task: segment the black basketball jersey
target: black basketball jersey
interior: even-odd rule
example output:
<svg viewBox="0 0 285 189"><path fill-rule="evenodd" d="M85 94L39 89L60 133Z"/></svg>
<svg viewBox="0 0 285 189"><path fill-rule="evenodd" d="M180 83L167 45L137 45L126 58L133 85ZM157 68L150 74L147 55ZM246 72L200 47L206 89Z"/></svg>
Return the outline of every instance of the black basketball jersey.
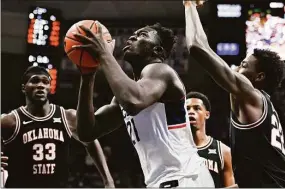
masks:
<svg viewBox="0 0 285 189"><path fill-rule="evenodd" d="M216 140L211 137L209 141L205 146L197 147L199 156L203 158L205 163L209 170L211 174L214 181L215 185L216 188L220 188L224 187L223 176L222 172L223 170L224 164L224 160L221 149L221 142L217 140Z"/></svg>
<svg viewBox="0 0 285 189"><path fill-rule="evenodd" d="M67 124L64 108L51 104L51 111L46 117L36 117L32 115L23 107L13 110L12 112L16 118L16 128L14 133L9 140L4 141L5 147L5 154L9 157L8 164L8 178L5 187L21 188L42 187L48 188L53 187L65 187L66 181L68 177L68 166L69 144L71 140L71 132Z"/></svg>
<svg viewBox="0 0 285 189"><path fill-rule="evenodd" d="M285 187L285 158L284 137L281 124L273 105L270 100L270 97L262 90L263 106L263 113L260 119L254 123L246 125L240 124L232 112L231 127L231 148L234 172L236 181L239 187L254 187L258 188L265 187L269 188L272 187Z"/></svg>

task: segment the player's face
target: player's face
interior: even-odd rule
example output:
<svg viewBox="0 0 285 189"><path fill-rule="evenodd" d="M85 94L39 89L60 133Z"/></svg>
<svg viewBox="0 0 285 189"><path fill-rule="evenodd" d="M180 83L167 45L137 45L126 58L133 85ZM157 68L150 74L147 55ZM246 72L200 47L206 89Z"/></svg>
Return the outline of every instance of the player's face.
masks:
<svg viewBox="0 0 285 189"><path fill-rule="evenodd" d="M207 111L204 105L202 100L197 98L190 98L189 100L188 98L186 102L188 115L189 116L190 124L191 126L196 128L199 129L205 126L205 122L209 117L209 111Z"/></svg>
<svg viewBox="0 0 285 189"><path fill-rule="evenodd" d="M24 87L24 92L29 99L35 102L41 102L45 103L47 101L48 95L50 91L50 79L45 75L33 75L27 82Z"/></svg>
<svg viewBox="0 0 285 189"><path fill-rule="evenodd" d="M242 74L248 78L251 82L254 82L257 76L258 72L257 65L258 67L258 61L253 55L249 55L251 56L248 56L242 61L240 65L237 69L237 73L238 72Z"/></svg>
<svg viewBox="0 0 285 189"><path fill-rule="evenodd" d="M161 45L161 41L159 35L158 35L156 30L153 29L148 27L144 27L136 31L127 41L127 45L123 48L124 54L124 58L125 60L130 62L131 63L138 58L144 58L149 57L153 55L154 47L157 46Z"/></svg>

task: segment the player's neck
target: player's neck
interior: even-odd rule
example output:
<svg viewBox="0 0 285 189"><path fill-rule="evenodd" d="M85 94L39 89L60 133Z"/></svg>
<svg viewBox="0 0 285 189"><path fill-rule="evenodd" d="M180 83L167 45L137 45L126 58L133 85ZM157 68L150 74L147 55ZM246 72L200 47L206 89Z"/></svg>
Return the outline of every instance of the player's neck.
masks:
<svg viewBox="0 0 285 189"><path fill-rule="evenodd" d="M50 111L51 107L49 102L48 101L44 104L36 104L31 102L27 102L26 110L31 114L37 117L45 117Z"/></svg>
<svg viewBox="0 0 285 189"><path fill-rule="evenodd" d="M202 146L206 145L209 139L209 136L206 135L205 128L204 130L200 129L202 130L196 130L194 134L193 133L193 138L196 145L197 146L199 147Z"/></svg>

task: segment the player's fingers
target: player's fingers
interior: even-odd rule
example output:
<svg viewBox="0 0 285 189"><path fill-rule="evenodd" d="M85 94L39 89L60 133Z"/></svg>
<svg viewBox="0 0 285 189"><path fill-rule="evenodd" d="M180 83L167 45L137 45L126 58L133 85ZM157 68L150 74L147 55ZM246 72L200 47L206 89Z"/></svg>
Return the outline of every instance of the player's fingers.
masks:
<svg viewBox="0 0 285 189"><path fill-rule="evenodd" d="M103 35L102 30L102 26L100 22L98 21L96 21L96 24L98 32L97 33L102 36Z"/></svg>
<svg viewBox="0 0 285 189"><path fill-rule="evenodd" d="M92 47L92 44L88 44L84 45L74 45L73 44L72 49L81 49L88 48Z"/></svg>
<svg viewBox="0 0 285 189"><path fill-rule="evenodd" d="M83 25L78 26L85 32L88 37L92 37L93 39L94 35L93 32L88 28Z"/></svg>
<svg viewBox="0 0 285 189"><path fill-rule="evenodd" d="M3 167L7 167L8 165L8 163L2 162L1 163L1 169Z"/></svg>
<svg viewBox="0 0 285 189"><path fill-rule="evenodd" d="M3 161L7 161L8 159L8 157L6 156L1 156L1 163Z"/></svg>
<svg viewBox="0 0 285 189"><path fill-rule="evenodd" d="M74 35L80 42L85 43L92 43L92 39L88 38L88 37L78 33L73 33Z"/></svg>

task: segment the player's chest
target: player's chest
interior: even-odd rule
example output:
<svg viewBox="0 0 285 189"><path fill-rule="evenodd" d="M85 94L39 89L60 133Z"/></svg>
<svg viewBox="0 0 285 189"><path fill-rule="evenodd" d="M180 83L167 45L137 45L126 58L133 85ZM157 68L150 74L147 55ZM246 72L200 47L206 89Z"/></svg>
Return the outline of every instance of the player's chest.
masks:
<svg viewBox="0 0 285 189"><path fill-rule="evenodd" d="M51 141L64 142L69 138L67 134L62 129L54 128L40 127L42 128L37 128L27 129L23 130L20 134L21 138L23 144L27 144L32 142Z"/></svg>

